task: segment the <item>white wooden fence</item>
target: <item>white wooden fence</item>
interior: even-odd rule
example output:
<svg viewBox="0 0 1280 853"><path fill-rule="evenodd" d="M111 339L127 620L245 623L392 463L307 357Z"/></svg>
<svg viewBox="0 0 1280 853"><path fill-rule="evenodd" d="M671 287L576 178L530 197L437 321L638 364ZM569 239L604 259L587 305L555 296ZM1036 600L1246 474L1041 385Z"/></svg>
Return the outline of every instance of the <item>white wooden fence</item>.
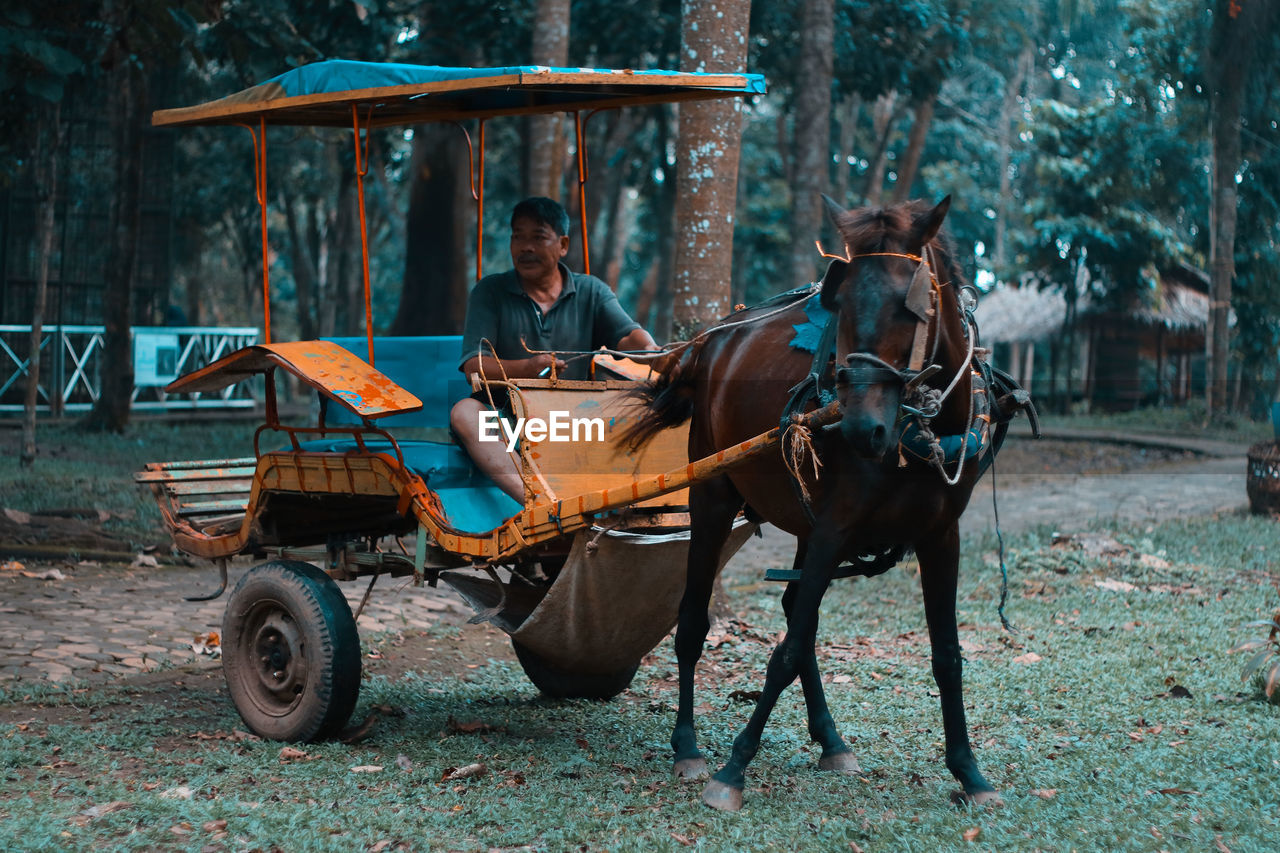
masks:
<svg viewBox="0 0 1280 853"><path fill-rule="evenodd" d="M169 395L162 389L175 378L200 368L258 340L259 330L252 327L180 327L136 327L131 330L135 374L131 408L146 411L253 408L258 401L260 380L237 383L216 393ZM104 327L83 325L49 325L42 327L42 353L36 411L45 413L60 411L71 413L89 411L100 396ZM31 325L0 325L0 418L15 416L22 412L31 343Z"/></svg>

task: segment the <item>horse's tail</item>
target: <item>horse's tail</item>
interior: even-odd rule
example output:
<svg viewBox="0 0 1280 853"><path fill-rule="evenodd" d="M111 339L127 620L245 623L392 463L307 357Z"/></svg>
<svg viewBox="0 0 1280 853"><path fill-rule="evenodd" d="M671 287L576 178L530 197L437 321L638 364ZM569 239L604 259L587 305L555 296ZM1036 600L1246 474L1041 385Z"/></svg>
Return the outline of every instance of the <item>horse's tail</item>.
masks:
<svg viewBox="0 0 1280 853"><path fill-rule="evenodd" d="M620 442L634 452L638 450L662 430L678 426L693 416L693 370L702 341L695 341L651 363L657 377L647 381L628 395L643 409L638 420L624 429L620 436Z"/></svg>

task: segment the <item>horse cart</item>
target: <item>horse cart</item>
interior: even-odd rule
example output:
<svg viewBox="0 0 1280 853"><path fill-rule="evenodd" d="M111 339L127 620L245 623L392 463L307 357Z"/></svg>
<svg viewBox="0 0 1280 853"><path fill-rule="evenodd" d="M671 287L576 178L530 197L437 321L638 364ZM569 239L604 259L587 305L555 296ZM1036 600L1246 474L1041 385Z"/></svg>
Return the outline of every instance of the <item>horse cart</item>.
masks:
<svg viewBox="0 0 1280 853"><path fill-rule="evenodd" d="M568 112L577 125L580 204L585 207L584 117L597 110L763 93L760 76L530 67L466 69L328 61L306 66L219 101L155 113L155 126L238 125L253 134L256 187L262 215L264 342L237 351L168 385L169 394L206 394L258 375L264 378L265 415L249 458L151 463L135 477L154 492L177 549L218 564L226 590L228 559L244 554L267 559L243 575L230 595L223 624L223 664L231 696L248 727L266 738L305 741L333 735L344 726L355 705L362 675L355 616L336 582L392 576L452 585L486 619L510 634L519 661L537 688L555 696L610 697L627 687L641 659L671 630L683 588L689 524L686 487L756 455L777 450L780 427L697 460L687 456L687 427L668 430L638 451L616 440L628 423L628 394L648 371L634 363L595 355L591 380L472 378L475 387L506 391L514 417L583 424L593 440L557 441L553 428L518 444L526 499L515 502L482 476L447 431L449 407L471 389L456 369L462 357L460 338L373 336L362 190L370 129L434 121L479 121L477 221L483 218L484 121L495 117ZM352 128L364 255L366 337L303 341L272 340L266 218L266 129L269 124ZM276 390L285 381L314 392L319 400L305 426L285 423ZM720 558L722 566L753 528L741 518ZM815 428L839 416L830 406L794 418Z"/></svg>

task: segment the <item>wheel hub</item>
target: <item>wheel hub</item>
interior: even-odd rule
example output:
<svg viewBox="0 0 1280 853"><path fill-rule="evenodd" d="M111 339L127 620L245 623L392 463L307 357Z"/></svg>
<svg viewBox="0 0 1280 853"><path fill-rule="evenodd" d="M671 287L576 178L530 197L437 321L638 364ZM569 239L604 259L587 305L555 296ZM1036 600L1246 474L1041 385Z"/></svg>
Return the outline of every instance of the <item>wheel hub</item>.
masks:
<svg viewBox="0 0 1280 853"><path fill-rule="evenodd" d="M251 635L252 670L256 676L258 688L257 693L264 710L274 714L286 714L300 699L306 687L306 665L304 644L296 623L288 613L272 608L258 621Z"/></svg>

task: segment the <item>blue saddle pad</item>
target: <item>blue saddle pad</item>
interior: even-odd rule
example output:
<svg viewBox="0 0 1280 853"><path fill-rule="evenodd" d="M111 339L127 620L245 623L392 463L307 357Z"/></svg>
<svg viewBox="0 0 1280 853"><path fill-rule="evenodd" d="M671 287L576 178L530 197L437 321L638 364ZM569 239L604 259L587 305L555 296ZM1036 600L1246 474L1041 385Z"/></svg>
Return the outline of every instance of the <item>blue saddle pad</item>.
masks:
<svg viewBox="0 0 1280 853"><path fill-rule="evenodd" d="M805 322L793 325L795 333L790 343L791 347L810 353L815 352L830 316L830 312L822 306L820 299L821 292L817 291L805 303L804 308L807 318Z"/></svg>

